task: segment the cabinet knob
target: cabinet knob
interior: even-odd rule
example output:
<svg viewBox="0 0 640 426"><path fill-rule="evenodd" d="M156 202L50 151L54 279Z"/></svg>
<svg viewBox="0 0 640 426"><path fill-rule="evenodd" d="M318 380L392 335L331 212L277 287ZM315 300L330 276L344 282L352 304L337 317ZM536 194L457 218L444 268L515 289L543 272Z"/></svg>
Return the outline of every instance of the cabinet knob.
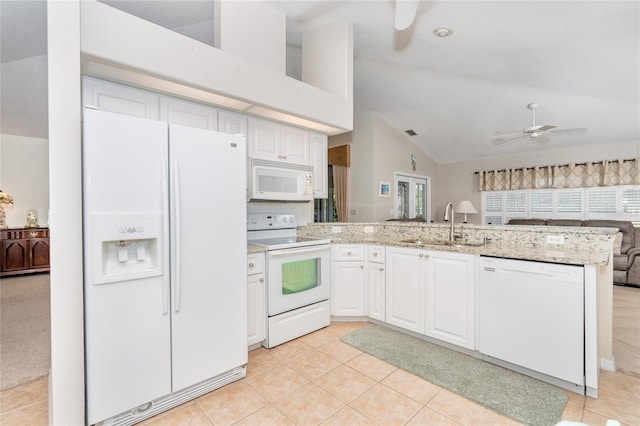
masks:
<svg viewBox="0 0 640 426"><path fill-rule="evenodd" d="M349 252L348 250L347 255L350 256L351 254L350 250Z"/></svg>
<svg viewBox="0 0 640 426"><path fill-rule="evenodd" d="M360 265L360 269L364 269L364 266L362 265Z"/></svg>
<svg viewBox="0 0 640 426"><path fill-rule="evenodd" d="M378 255L377 251L376 253L375 251L373 254L374 257L377 257Z"/></svg>
<svg viewBox="0 0 640 426"><path fill-rule="evenodd" d="M264 278L260 278L259 281L262 283L264 283L265 279L264 281Z"/></svg>
<svg viewBox="0 0 640 426"><path fill-rule="evenodd" d="M424 257L424 255L425 254L421 253L420 252L419 257L423 258L421 257Z"/></svg>
<svg viewBox="0 0 640 426"><path fill-rule="evenodd" d="M251 268L255 267L254 266L254 263L250 263L247 265Z"/></svg>
<svg viewBox="0 0 640 426"><path fill-rule="evenodd" d="M384 268L382 267L380 267L379 271L382 272L384 271Z"/></svg>

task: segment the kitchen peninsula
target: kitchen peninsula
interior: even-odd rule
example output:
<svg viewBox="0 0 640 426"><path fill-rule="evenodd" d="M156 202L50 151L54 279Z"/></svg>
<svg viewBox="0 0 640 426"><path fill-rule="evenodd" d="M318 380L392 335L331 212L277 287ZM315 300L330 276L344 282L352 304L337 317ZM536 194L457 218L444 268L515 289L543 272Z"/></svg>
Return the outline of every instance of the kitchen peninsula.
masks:
<svg viewBox="0 0 640 426"><path fill-rule="evenodd" d="M517 226L485 226L464 224L455 228L462 237L449 242L450 225L397 222L347 223L311 224L297 228L299 236L331 239L334 248L333 271L332 316L334 320L366 319L426 340L456 349L582 394L597 397L599 369L614 370L611 329L612 307L612 245L618 230L611 228L584 228ZM492 315L499 324L511 324L512 335L493 339L503 346L531 345L530 349L518 353L493 356L488 343L496 333L488 329L492 317L486 312L503 309L506 316ZM580 362L579 378L564 378L557 353L573 352L573 357L564 361L568 365ZM506 277L497 272L519 273ZM518 344L504 344L508 340Z"/></svg>

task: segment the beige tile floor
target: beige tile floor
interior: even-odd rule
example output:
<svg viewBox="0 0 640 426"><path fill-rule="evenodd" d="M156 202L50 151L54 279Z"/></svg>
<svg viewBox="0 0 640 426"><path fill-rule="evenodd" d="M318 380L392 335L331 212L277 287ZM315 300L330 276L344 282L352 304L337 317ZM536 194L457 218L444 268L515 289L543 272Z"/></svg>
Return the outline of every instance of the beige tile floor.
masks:
<svg viewBox="0 0 640 426"><path fill-rule="evenodd" d="M149 426L176 425L350 425L512 425L517 423L428 382L357 350L341 342L340 336L365 324L335 322L326 328L269 350L262 348L250 352L247 377L148 420L142 423ZM562 419L595 426L605 425L608 419L615 419L628 426L640 426L640 376L621 371L614 373L602 371L599 398L594 399L567 392L569 400ZM0 426L47 424L47 378L0 392ZM634 332L629 321L623 321L625 347L640 350L640 323ZM640 290L628 289L620 291L617 286L614 290L616 300L640 299ZM615 312L625 318L636 313ZM633 303L624 303L633 309L638 309Z"/></svg>

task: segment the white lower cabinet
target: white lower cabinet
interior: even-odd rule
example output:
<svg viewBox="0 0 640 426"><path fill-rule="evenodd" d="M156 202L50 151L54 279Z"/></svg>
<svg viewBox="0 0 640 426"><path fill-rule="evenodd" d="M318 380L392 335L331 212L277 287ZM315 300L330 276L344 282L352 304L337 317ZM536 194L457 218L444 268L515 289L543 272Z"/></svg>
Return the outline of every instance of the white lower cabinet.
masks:
<svg viewBox="0 0 640 426"><path fill-rule="evenodd" d="M475 350L475 282L476 256L471 254L434 251L429 251L427 262L426 289L426 335L447 342L469 349Z"/></svg>
<svg viewBox="0 0 640 426"><path fill-rule="evenodd" d="M386 247L386 323L421 334L425 334L426 281L427 267L427 251L418 249L397 247Z"/></svg>
<svg viewBox="0 0 640 426"><path fill-rule="evenodd" d="M266 323L265 276L264 271L265 257L264 253L258 253L254 254L249 254L247 258L247 271L248 275L247 282L247 307L248 321L247 325L248 339L248 347L260 343L266 338Z"/></svg>
<svg viewBox="0 0 640 426"><path fill-rule="evenodd" d="M367 309L369 318L385 322L385 311L386 288L385 283L385 246L376 246L370 245L367 250L368 254L367 267Z"/></svg>
<svg viewBox="0 0 640 426"><path fill-rule="evenodd" d="M365 280L366 276L364 252L366 246L357 244L339 244L333 246L333 274L332 281L333 285L332 298L332 306L331 313L335 316L362 316L366 315L366 290Z"/></svg>

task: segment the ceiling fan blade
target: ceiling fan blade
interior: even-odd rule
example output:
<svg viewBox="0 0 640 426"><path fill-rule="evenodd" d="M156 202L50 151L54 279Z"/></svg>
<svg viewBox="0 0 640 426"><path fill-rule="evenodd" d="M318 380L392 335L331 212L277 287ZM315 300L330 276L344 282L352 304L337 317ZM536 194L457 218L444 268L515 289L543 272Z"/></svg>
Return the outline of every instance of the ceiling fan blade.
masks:
<svg viewBox="0 0 640 426"><path fill-rule="evenodd" d="M524 133L520 131L506 131L504 132L496 132L494 136L492 136L492 139L497 139L514 137L520 135L524 135Z"/></svg>
<svg viewBox="0 0 640 426"><path fill-rule="evenodd" d="M418 0L396 0L395 21L395 29L399 31L405 30L413 24L416 15L419 2Z"/></svg>
<svg viewBox="0 0 640 426"><path fill-rule="evenodd" d="M540 132L546 132L556 128L558 127L554 125L544 125L535 131Z"/></svg>
<svg viewBox="0 0 640 426"><path fill-rule="evenodd" d="M588 128L570 128L568 129L553 129L548 132L550 134L555 136L556 135L566 135L579 134L583 134L588 132Z"/></svg>
<svg viewBox="0 0 640 426"><path fill-rule="evenodd" d="M497 139L492 141L492 144L497 145L501 145L510 142L518 140L524 138L528 138L528 134L522 134L522 133L515 137L501 139Z"/></svg>
<svg viewBox="0 0 640 426"><path fill-rule="evenodd" d="M551 141L551 138L547 135L542 135L544 136L539 136L530 140L532 140L532 144L536 145L540 145L545 144Z"/></svg>

